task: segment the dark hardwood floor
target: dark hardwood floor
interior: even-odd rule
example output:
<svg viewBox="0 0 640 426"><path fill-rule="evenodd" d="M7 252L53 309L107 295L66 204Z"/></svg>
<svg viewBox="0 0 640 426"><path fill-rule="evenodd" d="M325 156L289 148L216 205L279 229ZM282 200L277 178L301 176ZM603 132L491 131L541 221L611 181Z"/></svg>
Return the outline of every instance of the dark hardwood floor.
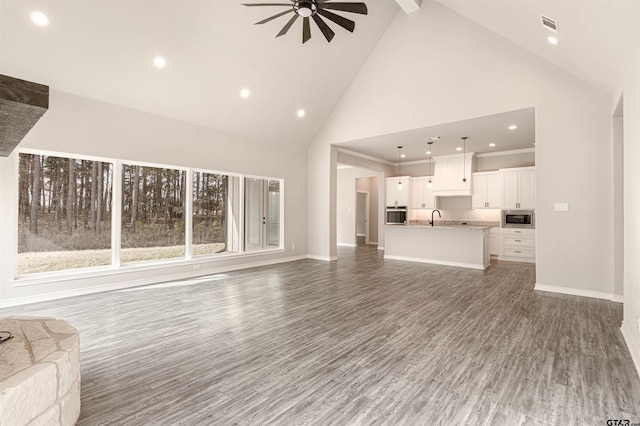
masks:
<svg viewBox="0 0 640 426"><path fill-rule="evenodd" d="M340 248L340 260L331 263L308 260L223 274L211 277L67 299L4 310L3 314L42 315L63 318L80 331L82 364L82 410L79 425L115 424L119 425L302 424L514 425L521 424L568 425L607 425L607 419L625 419L640 423L640 382L619 329L622 318L622 304L533 291L535 268L532 264L493 261L486 271L384 260L375 247Z"/></svg>

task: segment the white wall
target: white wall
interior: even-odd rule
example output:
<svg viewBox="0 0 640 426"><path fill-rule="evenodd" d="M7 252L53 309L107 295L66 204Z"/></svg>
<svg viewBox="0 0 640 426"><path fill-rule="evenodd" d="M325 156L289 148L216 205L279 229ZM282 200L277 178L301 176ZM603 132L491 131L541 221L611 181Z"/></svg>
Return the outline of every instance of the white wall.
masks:
<svg viewBox="0 0 640 426"><path fill-rule="evenodd" d="M532 107L536 109L537 225L537 262L536 273L538 284L606 297L613 293L613 259L602 254L612 252L612 212L602 206L609 198L612 183L611 156L602 146L611 146L611 116L609 95L453 12L436 2L425 2L420 10L410 15L399 14L386 32L314 143L312 150L327 154L309 157L310 166L317 172L328 167L326 161L331 144ZM320 197L336 197L327 185L328 175L313 177L310 204L318 203ZM554 212L554 202L569 202L570 212ZM332 249L328 244L311 248L318 253L328 253ZM332 234L331 228L315 228L317 234Z"/></svg>
<svg viewBox="0 0 640 426"><path fill-rule="evenodd" d="M50 109L21 143L20 147L53 151L64 154L75 154L208 169L217 171L252 174L284 179L285 251L264 255L228 258L209 261L198 260L177 262L157 268L140 268L130 267L116 272L97 274L71 274L55 279L45 279L25 285L14 281L13 272L16 259L17 213L17 155L15 151L10 157L0 159L0 194L3 201L0 206L0 239L6 243L0 246L0 306L101 290L119 286L125 286L170 279L183 276L205 275L214 271L231 269L262 262L271 262L306 256L307 250L307 190L306 151L289 148L276 149L230 135L216 130L132 110L52 90L50 96ZM194 272L194 263L199 263L200 268ZM297 249L290 249L294 243Z"/></svg>
<svg viewBox="0 0 640 426"><path fill-rule="evenodd" d="M501 153L481 154L477 154L474 160L473 172L494 171L503 168L535 166L535 151L521 153L507 154L507 152ZM402 164L402 176L429 176L429 164L426 162ZM431 167L431 174L435 168L434 163ZM398 173L398 168L396 165L394 173Z"/></svg>
<svg viewBox="0 0 640 426"><path fill-rule="evenodd" d="M623 96L623 172L624 252L624 312L622 331L635 363L636 368L640 375L640 261L640 214L640 194L637 183L640 179L640 169L636 163L640 156L640 123L637 119L640 115L640 18L636 23L636 30L632 39L626 56L628 63L624 66L625 74L620 82L620 86L611 100L610 115L614 115L619 99Z"/></svg>

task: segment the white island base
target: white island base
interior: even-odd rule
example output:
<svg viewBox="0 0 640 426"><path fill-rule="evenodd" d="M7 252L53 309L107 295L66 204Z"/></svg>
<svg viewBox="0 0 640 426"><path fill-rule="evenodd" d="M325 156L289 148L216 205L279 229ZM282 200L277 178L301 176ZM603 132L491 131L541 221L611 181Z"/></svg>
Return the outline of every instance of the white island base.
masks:
<svg viewBox="0 0 640 426"><path fill-rule="evenodd" d="M385 249L384 258L388 259L409 261L478 269L486 269L490 263L490 227L468 226L402 226L386 225L385 230Z"/></svg>

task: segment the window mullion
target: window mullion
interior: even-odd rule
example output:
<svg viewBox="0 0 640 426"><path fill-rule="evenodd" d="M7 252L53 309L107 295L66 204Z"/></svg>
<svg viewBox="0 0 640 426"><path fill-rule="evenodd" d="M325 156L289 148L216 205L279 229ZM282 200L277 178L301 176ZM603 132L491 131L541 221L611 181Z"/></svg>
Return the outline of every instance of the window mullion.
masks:
<svg viewBox="0 0 640 426"><path fill-rule="evenodd" d="M112 208L112 231L111 235L112 243L112 266L116 268L120 267L120 259L122 219L122 187L123 183L122 176L122 162L117 160L113 162L113 169Z"/></svg>
<svg viewBox="0 0 640 426"><path fill-rule="evenodd" d="M186 170L185 183L185 200L183 201L185 204L185 215L184 219L185 229L185 258L190 260L193 256L193 250L192 246L193 240L193 173L192 169Z"/></svg>

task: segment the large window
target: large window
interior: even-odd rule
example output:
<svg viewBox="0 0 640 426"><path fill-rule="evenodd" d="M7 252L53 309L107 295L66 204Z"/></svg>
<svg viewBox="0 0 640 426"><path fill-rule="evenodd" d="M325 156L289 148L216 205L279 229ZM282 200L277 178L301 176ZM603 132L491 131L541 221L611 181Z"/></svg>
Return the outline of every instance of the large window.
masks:
<svg viewBox="0 0 640 426"><path fill-rule="evenodd" d="M193 203L192 220L192 248L194 256L216 253L221 253L229 250L228 243L228 233L227 212L229 208L229 176L202 172L194 172L192 182Z"/></svg>
<svg viewBox="0 0 640 426"><path fill-rule="evenodd" d="M112 163L34 154L19 154L19 169L18 274L25 274L73 269L107 265L111 263L112 168Z"/></svg>
<svg viewBox="0 0 640 426"><path fill-rule="evenodd" d="M202 170L67 157L24 152L19 154L18 193L19 216L18 225L18 275L64 271L93 267L115 267L134 264L235 254L282 247L282 179L251 178Z"/></svg>
<svg viewBox="0 0 640 426"><path fill-rule="evenodd" d="M121 244L121 264L153 260L185 257L185 171L125 164L122 171L122 189Z"/></svg>

